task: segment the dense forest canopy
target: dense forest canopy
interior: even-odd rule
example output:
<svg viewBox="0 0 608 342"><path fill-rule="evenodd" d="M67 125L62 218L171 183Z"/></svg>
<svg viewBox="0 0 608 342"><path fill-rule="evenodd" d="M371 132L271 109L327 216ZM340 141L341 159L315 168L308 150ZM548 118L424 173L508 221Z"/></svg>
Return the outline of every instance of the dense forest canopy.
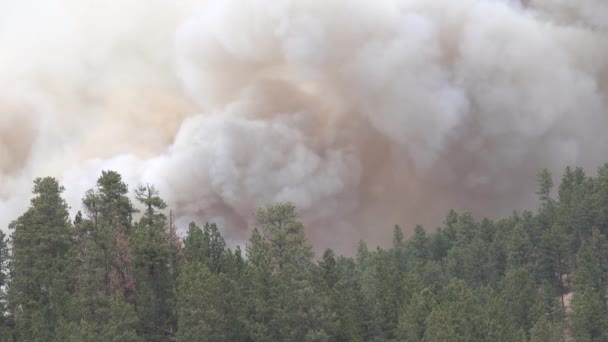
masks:
<svg viewBox="0 0 608 342"><path fill-rule="evenodd" d="M407 239L400 225L393 226L393 246L371 248L363 241L358 243L356 257L337 256L330 248L316 258L293 203L275 203L256 210L256 224L243 248L228 249L216 223L191 222L184 236L179 236L165 202L152 184L135 188L135 204L130 199L128 186L116 171L103 171L94 188L83 194L81 211L73 218L69 217L62 186L52 177L35 179L30 208L10 224L10 237L2 233L0 241L0 271L1 298L0 335L2 341L535 341L605 341L608 337L608 163L592 178L580 168L567 168L555 190L551 174L545 169L537 174L538 211L515 212L505 219L475 219L470 213L449 211L442 226L430 232L418 225Z"/></svg>

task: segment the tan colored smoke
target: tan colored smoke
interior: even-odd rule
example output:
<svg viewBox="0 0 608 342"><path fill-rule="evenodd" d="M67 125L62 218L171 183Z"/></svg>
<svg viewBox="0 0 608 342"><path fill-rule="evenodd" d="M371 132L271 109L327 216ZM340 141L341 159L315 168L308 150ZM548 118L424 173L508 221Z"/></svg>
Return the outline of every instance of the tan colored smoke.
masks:
<svg viewBox="0 0 608 342"><path fill-rule="evenodd" d="M156 183L182 223L192 219L216 220L232 243L246 239L254 208L270 202L289 200L297 205L317 247L336 246L341 251L350 250L358 238L381 243L389 240L392 223L437 225L449 208L466 209L481 215L506 215L513 209L534 208L534 175L539 168L547 167L558 173L569 163L593 168L607 159L608 89L607 5L601 0L562 1L534 0L526 2L491 0L349 0L209 1L129 0L108 2L73 0L53 1L17 0L0 3L0 198L0 217L7 223L26 207L32 177L50 175L62 178L70 205L77 211L82 193L93 185L102 168L120 171L130 185Z"/></svg>

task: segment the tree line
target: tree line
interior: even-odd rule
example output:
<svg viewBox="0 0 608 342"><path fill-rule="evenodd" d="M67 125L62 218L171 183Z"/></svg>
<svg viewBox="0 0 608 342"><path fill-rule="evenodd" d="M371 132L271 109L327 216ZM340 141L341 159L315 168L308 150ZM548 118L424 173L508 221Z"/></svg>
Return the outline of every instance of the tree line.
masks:
<svg viewBox="0 0 608 342"><path fill-rule="evenodd" d="M538 174L539 210L513 213L509 218L476 220L470 213L449 212L442 226L428 232L418 225L407 239L399 226L394 227L392 247L371 249L361 240L355 257L338 256L328 248L320 258L316 258L292 203L273 204L256 210L257 223L244 250L228 248L215 223L191 224L182 240L164 212L167 206L153 185L135 188L135 204L130 200L128 187L116 171L103 171L95 187L84 194L81 211L71 219L58 181L51 177L35 179L30 208L9 225L10 238L0 231L0 341L443 341L608 341L608 163L592 178L580 168L567 168L555 192L551 175L546 169Z"/></svg>

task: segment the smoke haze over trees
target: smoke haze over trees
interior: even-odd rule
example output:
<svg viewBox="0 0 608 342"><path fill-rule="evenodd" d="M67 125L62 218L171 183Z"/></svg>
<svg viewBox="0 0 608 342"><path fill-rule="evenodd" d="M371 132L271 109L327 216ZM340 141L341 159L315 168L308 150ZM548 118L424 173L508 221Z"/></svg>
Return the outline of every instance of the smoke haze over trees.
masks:
<svg viewBox="0 0 608 342"><path fill-rule="evenodd" d="M135 188L136 203L128 199L129 188L117 171L103 171L96 183L82 198L82 208L72 222L62 195L65 190L54 177L36 178L30 207L10 225L11 236L0 235L0 338L4 341L531 341L604 341L608 336L607 306L608 280L608 214L608 163L592 178L580 168L566 168L553 197L553 176L546 168L537 174L538 211L515 212L509 217L496 220L474 218L472 213L449 211L441 227L430 233L419 225L407 237L400 226L394 226L392 247L385 249L358 242L356 257L342 257L329 248L316 258L294 205L287 202L264 206L255 211L255 225L244 247L228 248L217 224L191 222L183 239L176 236L171 213L166 217L166 204L153 184ZM373 229L391 230L380 224Z"/></svg>
<svg viewBox="0 0 608 342"><path fill-rule="evenodd" d="M391 235L377 229L397 222L408 228L419 222L434 227L451 207L481 215L508 215L512 209L533 208L535 195L530 192L537 169L545 167L557 173L569 164L595 169L607 153L608 99L608 5L602 0L565 1L545 0L428 0L346 1L296 0L210 1L128 0L116 2L18 0L0 2L0 80L5 86L0 94L0 219L5 227L9 219L24 211L31 179L52 174L66 186L65 196L73 217L83 194L103 169L118 169L130 184L155 184L174 211L181 230L192 220L215 220L229 245L246 241L254 221L254 209L269 203L289 201L296 205L315 245L349 251L358 239L388 243Z"/></svg>

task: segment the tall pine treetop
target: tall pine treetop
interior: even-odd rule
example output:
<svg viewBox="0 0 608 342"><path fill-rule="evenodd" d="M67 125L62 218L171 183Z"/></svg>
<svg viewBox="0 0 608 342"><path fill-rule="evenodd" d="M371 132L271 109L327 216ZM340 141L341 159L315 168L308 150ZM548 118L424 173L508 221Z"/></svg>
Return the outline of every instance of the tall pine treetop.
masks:
<svg viewBox="0 0 608 342"><path fill-rule="evenodd" d="M121 175L114 171L102 171L102 174L97 181L96 191L90 190L86 193L83 204L90 218L97 224L99 219L103 220L111 225L120 224L130 230L133 213L137 212L128 196L128 187L122 180Z"/></svg>

